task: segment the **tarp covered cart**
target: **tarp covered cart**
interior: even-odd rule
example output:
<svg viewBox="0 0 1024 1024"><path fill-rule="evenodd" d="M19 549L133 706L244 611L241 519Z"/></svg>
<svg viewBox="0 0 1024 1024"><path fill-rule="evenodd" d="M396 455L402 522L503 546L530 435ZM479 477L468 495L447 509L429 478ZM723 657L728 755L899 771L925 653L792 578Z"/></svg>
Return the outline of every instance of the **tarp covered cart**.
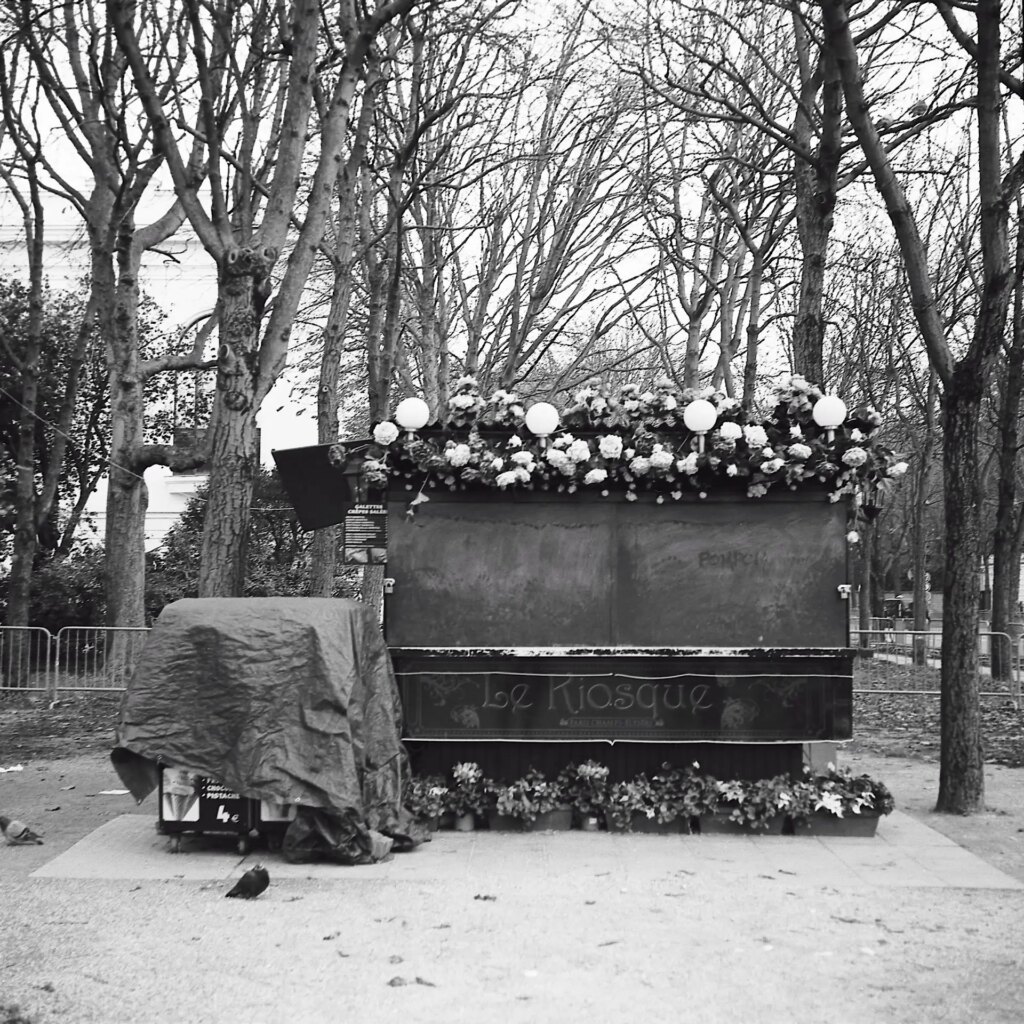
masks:
<svg viewBox="0 0 1024 1024"><path fill-rule="evenodd" d="M287 860L300 861L324 857L344 863L365 863L382 858L396 841L400 847L416 841L399 798L408 760L401 741L401 704L388 653L371 607L339 599L271 598L263 599L188 599L169 604L158 617L123 700L111 762L138 802L160 787L160 830L175 838L183 834L228 834L237 838L242 851L257 837L281 846Z"/></svg>

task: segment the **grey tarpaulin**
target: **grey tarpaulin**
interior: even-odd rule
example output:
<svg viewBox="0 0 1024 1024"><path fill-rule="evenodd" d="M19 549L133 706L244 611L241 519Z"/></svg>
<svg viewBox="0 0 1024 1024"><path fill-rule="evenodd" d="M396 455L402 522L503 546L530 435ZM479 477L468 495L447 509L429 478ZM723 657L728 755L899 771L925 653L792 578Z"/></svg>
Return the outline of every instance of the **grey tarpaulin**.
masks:
<svg viewBox="0 0 1024 1024"><path fill-rule="evenodd" d="M382 854L370 831L411 839L399 798L408 762L400 739L401 704L388 653L370 605L341 599L261 598L253 599L185 599L170 604L159 615L123 699L112 762L136 800L142 801L158 784L158 763L186 766L246 796L299 805L299 814L285 836L284 855L297 861L323 855L344 862L365 862Z"/></svg>

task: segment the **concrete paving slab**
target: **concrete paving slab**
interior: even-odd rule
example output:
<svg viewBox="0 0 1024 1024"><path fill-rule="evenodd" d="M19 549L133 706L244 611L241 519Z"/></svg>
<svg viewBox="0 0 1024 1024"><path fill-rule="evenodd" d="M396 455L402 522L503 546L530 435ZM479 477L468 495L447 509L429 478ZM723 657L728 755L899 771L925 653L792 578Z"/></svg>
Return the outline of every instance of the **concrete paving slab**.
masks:
<svg viewBox="0 0 1024 1024"><path fill-rule="evenodd" d="M241 859L228 842L210 838L185 839L182 853L171 855L167 838L156 833L152 818L127 814L111 820L35 872L34 878L153 880L157 879L230 880L259 859L268 865L275 880L298 879L333 880L354 883L385 879L392 883L432 883L458 880L508 891L537 890L539 883L557 890L592 888L594 878L606 878L616 892L644 891L653 886L663 888L692 875L725 879L750 876L777 879L791 886L831 886L840 891L854 888L908 887L1024 890L1024 884L1001 872L933 830L898 811L884 820L874 839L756 836L613 835L577 832L543 833L438 833L430 843L379 864L353 867L322 863L294 865L262 850Z"/></svg>

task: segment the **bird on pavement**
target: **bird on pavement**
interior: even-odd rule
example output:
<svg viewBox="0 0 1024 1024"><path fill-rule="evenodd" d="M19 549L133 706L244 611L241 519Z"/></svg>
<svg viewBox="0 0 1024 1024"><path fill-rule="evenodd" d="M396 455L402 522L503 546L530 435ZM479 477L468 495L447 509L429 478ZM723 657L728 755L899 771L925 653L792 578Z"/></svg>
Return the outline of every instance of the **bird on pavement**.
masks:
<svg viewBox="0 0 1024 1024"><path fill-rule="evenodd" d="M254 899L269 887L269 874L262 864L257 864L242 875L231 890L225 896L247 899Z"/></svg>
<svg viewBox="0 0 1024 1024"><path fill-rule="evenodd" d="M0 816L0 829L9 845L42 845L44 839L21 821L9 819L5 816Z"/></svg>

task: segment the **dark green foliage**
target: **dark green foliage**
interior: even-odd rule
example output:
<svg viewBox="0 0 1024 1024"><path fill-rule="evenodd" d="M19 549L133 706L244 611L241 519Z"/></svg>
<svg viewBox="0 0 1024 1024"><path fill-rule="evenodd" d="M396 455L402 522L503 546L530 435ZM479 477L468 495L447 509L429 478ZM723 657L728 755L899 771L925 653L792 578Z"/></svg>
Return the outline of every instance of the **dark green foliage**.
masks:
<svg viewBox="0 0 1024 1024"><path fill-rule="evenodd" d="M314 534L302 531L276 471L261 470L255 483L247 556L245 597L303 596L308 593L310 551ZM201 490L189 504L179 521L172 527L160 548L148 556L146 599L147 616L151 621L164 605L178 599L197 596L202 528L205 511L205 490ZM359 569L339 567L334 596L356 597L359 589Z"/></svg>
<svg viewBox="0 0 1024 1024"><path fill-rule="evenodd" d="M55 633L64 626L99 625L103 623L105 610L103 586L104 555L101 548L77 543L67 557L41 559L34 570L29 622L34 626L41 626ZM6 618L6 601L8 580L6 576L0 579L0 618Z"/></svg>

